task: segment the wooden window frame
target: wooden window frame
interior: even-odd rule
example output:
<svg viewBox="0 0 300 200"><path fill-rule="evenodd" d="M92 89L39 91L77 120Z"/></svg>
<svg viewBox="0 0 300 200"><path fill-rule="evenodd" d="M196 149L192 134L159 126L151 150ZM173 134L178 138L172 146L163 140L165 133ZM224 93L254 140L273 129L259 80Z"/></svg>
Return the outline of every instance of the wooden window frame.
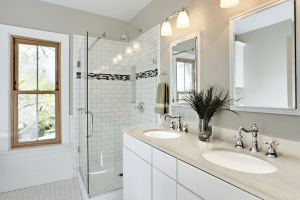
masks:
<svg viewBox="0 0 300 200"><path fill-rule="evenodd" d="M61 43L59 42L50 41L38 39L19 36L11 35L11 97L11 148L17 148L24 147L37 146L51 144L56 144L61 143ZM18 94L55 94L55 135L56 135L55 139L42 140L38 141L24 142L19 143L18 140ZM55 86L55 90L53 91L31 90L33 91L18 90L19 83L18 82L18 44L27 44L32 45L54 47L56 50L56 63ZM38 77L37 79L37 85L38 83Z"/></svg>

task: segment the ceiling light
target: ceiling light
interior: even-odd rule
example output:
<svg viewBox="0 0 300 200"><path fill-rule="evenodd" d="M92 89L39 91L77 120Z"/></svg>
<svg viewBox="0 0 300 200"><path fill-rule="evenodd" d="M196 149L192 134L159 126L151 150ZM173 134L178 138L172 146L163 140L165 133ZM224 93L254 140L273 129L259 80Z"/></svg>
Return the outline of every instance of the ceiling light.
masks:
<svg viewBox="0 0 300 200"><path fill-rule="evenodd" d="M220 5L221 8L231 8L239 4L239 0L221 0Z"/></svg>
<svg viewBox="0 0 300 200"><path fill-rule="evenodd" d="M165 21L162 26L161 33L162 36L171 36L172 34L172 28L169 21Z"/></svg>
<svg viewBox="0 0 300 200"><path fill-rule="evenodd" d="M177 20L177 28L186 28L190 26L189 19L188 15L186 11L181 11L183 12L180 12L178 17Z"/></svg>
<svg viewBox="0 0 300 200"><path fill-rule="evenodd" d="M118 60L117 57L114 57L112 61L113 64L118 64Z"/></svg>
<svg viewBox="0 0 300 200"><path fill-rule="evenodd" d="M131 46L128 46L126 49L126 54L128 55L132 55L133 54L133 50Z"/></svg>
<svg viewBox="0 0 300 200"><path fill-rule="evenodd" d="M123 61L123 55L121 54L117 54L117 60L119 61Z"/></svg>
<svg viewBox="0 0 300 200"><path fill-rule="evenodd" d="M139 42L137 41L136 40L133 44L133 50L136 51L140 50L141 47Z"/></svg>

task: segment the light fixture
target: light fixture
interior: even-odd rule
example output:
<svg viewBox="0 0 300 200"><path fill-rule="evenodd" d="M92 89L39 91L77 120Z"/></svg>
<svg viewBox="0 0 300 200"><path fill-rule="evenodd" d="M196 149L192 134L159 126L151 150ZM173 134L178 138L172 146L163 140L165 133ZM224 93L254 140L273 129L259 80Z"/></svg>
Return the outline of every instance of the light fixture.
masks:
<svg viewBox="0 0 300 200"><path fill-rule="evenodd" d="M189 18L186 11L181 11L183 12L180 12L178 17L177 20L177 28L186 28L190 26L189 19Z"/></svg>
<svg viewBox="0 0 300 200"><path fill-rule="evenodd" d="M118 60L117 57L114 57L112 61L112 64L118 64Z"/></svg>
<svg viewBox="0 0 300 200"><path fill-rule="evenodd" d="M171 36L172 34L172 28L169 21L167 19L163 24L162 26L161 33L162 36Z"/></svg>
<svg viewBox="0 0 300 200"><path fill-rule="evenodd" d="M133 51L137 51L140 50L141 47L139 42L137 41L136 40L133 44Z"/></svg>
<svg viewBox="0 0 300 200"><path fill-rule="evenodd" d="M239 4L239 0L221 0L220 5L221 8L231 8Z"/></svg>
<svg viewBox="0 0 300 200"><path fill-rule="evenodd" d="M119 61L123 61L123 55L121 54L117 54L117 60Z"/></svg>
<svg viewBox="0 0 300 200"><path fill-rule="evenodd" d="M161 35L164 36L168 36L172 35L172 28L170 24L169 19L175 16L178 16L177 23L177 28L186 28L190 26L188 12L187 8L182 6L182 8L175 12L171 15L168 17L166 17L162 25L161 31Z"/></svg>
<svg viewBox="0 0 300 200"><path fill-rule="evenodd" d="M128 55L132 55L133 54L133 50L131 46L128 46L126 49L126 54Z"/></svg>

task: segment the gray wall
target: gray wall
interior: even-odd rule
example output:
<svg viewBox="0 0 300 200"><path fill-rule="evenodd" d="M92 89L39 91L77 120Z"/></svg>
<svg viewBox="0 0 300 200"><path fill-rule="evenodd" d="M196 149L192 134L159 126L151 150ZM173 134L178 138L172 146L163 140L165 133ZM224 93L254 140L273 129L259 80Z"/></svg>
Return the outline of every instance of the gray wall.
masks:
<svg viewBox="0 0 300 200"><path fill-rule="evenodd" d="M190 15L190 27L182 30L176 28L176 18L172 18L170 21L173 28L173 35L169 37L161 37L161 70L169 72L170 61L169 54L170 49L169 44L174 41L201 30L202 34L202 78L201 82L205 85L217 83L226 89L230 89L229 53L229 18L255 7L268 2L268 0L259 0L253 1L245 0L241 0L239 5L230 9L220 9L220 0L152 0L139 14L130 21L130 26L143 28L143 31L146 31L158 24L162 24L164 18L168 16L178 9L183 5L188 8ZM213 125L226 128L237 129L239 126L250 127L255 120L260 129L259 134L269 135L276 137L300 141L300 118L297 116L293 116L269 114L242 112L239 117L229 112L224 112L221 116L213 118ZM183 116L184 120L193 121L197 121L197 114L193 111L187 108L176 108L173 114L180 112Z"/></svg>
<svg viewBox="0 0 300 200"><path fill-rule="evenodd" d="M247 106L258 107L288 108L288 81L292 83L292 78L287 80L288 76L287 72L288 70L287 61L288 53L287 46L288 36L293 35L293 24L292 20L287 20L282 22L241 34L236 36L236 40L245 43L244 52L244 87L242 88L236 89L237 99L244 97L237 103ZM294 96L291 92L289 99ZM293 73L290 69L289 73Z"/></svg>
<svg viewBox="0 0 300 200"><path fill-rule="evenodd" d="M73 69L73 34L82 35L86 35L87 31L91 32L100 36L105 31L108 36L122 35L124 28L128 26L128 22L87 12L65 7L40 1L41 0L0 0L0 23L3 24L16 26L34 29L54 32L68 34L70 35L70 110L70 114L72 114L73 102L73 89L72 91L73 83L72 79Z"/></svg>

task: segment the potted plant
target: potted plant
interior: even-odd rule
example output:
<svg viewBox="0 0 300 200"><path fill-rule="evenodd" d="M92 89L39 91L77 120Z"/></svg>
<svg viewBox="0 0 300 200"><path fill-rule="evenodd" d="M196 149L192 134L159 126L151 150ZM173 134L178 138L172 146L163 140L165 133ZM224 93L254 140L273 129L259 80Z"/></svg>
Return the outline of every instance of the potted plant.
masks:
<svg viewBox="0 0 300 200"><path fill-rule="evenodd" d="M190 107L195 111L196 111L199 117L199 134L198 138L202 141L212 141L212 131L211 120L213 116L218 115L223 111L230 111L238 115L238 113L234 111L229 109L228 105L233 102L229 95L228 91L225 93L223 89L214 85L206 88L198 92L195 90L188 91L185 97L183 98L186 104Z"/></svg>

